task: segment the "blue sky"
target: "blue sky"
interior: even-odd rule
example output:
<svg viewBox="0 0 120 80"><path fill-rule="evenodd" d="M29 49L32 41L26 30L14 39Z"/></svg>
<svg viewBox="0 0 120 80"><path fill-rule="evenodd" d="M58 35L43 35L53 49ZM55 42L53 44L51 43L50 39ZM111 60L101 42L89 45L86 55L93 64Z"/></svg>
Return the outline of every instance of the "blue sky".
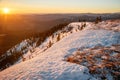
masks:
<svg viewBox="0 0 120 80"><path fill-rule="evenodd" d="M120 12L120 0L0 0L0 5L1 9L3 7L8 7L15 10L19 13L20 12L25 12L23 13L27 12L30 13L28 12L43 13L87 13L89 12L98 13L102 12L100 13L106 12L104 13L111 12Z"/></svg>

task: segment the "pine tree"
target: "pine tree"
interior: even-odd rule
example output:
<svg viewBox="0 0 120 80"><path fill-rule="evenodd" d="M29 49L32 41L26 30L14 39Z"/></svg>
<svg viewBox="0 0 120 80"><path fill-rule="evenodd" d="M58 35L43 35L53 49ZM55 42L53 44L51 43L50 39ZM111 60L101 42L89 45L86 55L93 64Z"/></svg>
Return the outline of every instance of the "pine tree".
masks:
<svg viewBox="0 0 120 80"><path fill-rule="evenodd" d="M102 19L100 15L99 17L97 17L95 22L96 24L102 21Z"/></svg>
<svg viewBox="0 0 120 80"><path fill-rule="evenodd" d="M99 17L97 17L95 23L97 24L99 21Z"/></svg>
<svg viewBox="0 0 120 80"><path fill-rule="evenodd" d="M57 40L58 42L60 39L60 35L58 33Z"/></svg>
<svg viewBox="0 0 120 80"><path fill-rule="evenodd" d="M101 15L99 18L99 22L103 21L102 20Z"/></svg>
<svg viewBox="0 0 120 80"><path fill-rule="evenodd" d="M52 38L54 38L54 34L53 33Z"/></svg>
<svg viewBox="0 0 120 80"><path fill-rule="evenodd" d="M22 61L25 61L25 59L22 54Z"/></svg>
<svg viewBox="0 0 120 80"><path fill-rule="evenodd" d="M52 45L52 42L50 40L48 46L49 47L53 46Z"/></svg>

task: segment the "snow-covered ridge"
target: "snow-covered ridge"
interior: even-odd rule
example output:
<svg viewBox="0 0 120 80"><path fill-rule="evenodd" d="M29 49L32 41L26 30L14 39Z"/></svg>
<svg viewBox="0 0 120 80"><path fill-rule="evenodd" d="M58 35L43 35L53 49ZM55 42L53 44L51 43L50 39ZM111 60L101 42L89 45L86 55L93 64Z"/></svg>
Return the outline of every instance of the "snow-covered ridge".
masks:
<svg viewBox="0 0 120 80"><path fill-rule="evenodd" d="M78 26L74 26L74 28L71 24L67 26L61 30L58 31L54 33L50 36L46 38L44 42L38 47L36 46L37 42L39 39L39 37L38 37L34 39L28 39L24 40L19 44L16 45L10 49L4 54L0 57L0 62L1 62L7 58L9 56L14 55L18 55L19 53L20 57L18 57L18 60L14 63L19 63L23 61L25 61L34 57L38 55L37 52L38 54L37 48L41 49L39 50L39 54L41 51L41 53L48 49L50 47L55 43L64 37L69 35L69 34L73 33L77 31L78 31L82 30L80 28L80 26L76 25ZM6 67L8 67L12 65L8 63L7 65L6 63ZM85 22L83 22L78 25L82 25L84 23ZM36 54L31 54L34 52L36 52Z"/></svg>
<svg viewBox="0 0 120 80"><path fill-rule="evenodd" d="M28 53L23 56L27 58L25 59L30 59L27 57L30 53L30 57L31 56L35 57L31 59L24 62L22 62L7 69L0 72L0 79L5 80L12 80L16 79L25 80L34 80L38 79L43 80L98 80L98 79L90 74L88 68L82 65L78 65L73 63L66 62L65 60L68 56L73 54L78 48L90 48L101 45L104 46L110 46L114 44L120 44L120 30L119 32L120 26L120 20L115 20L117 21L107 21L96 24L90 22L86 22L86 26L82 29L81 28L84 23L85 22L77 23L79 22L69 24L69 25L62 30L59 31L48 37L40 46L35 48L33 52L28 51ZM116 23L116 26L113 27L113 23L115 25ZM105 28L108 26L110 28ZM52 46L51 44L52 42ZM109 80L111 80L110 78ZM110 25L107 25L108 24Z"/></svg>
<svg viewBox="0 0 120 80"><path fill-rule="evenodd" d="M95 24L92 22L77 22L71 23L67 26L61 30L58 31L52 34L51 36L47 37L45 41L38 47L36 47L37 41L40 38L37 38L33 41L29 39L27 39L23 41L19 44L15 46L9 50L8 49L7 53L1 56L0 61L4 60L6 57L11 55L15 53L16 52L21 52L23 54L20 58L19 61L15 62L18 63L19 63L19 62L28 60L34 57L43 52L53 45L55 43L61 39L73 33L75 33L82 30L82 31L85 30L92 30L103 29L107 30L120 31L120 20L114 20L116 21L107 20L109 21L104 21L97 24ZM10 66L8 63L6 66ZM85 23L85 27L84 29L84 25ZM34 54L32 53L35 52Z"/></svg>

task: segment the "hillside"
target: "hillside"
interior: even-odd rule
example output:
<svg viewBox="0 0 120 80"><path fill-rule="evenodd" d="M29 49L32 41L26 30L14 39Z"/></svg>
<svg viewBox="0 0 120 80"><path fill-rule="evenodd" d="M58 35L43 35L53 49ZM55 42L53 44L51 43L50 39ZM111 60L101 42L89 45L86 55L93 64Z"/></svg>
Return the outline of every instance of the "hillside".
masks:
<svg viewBox="0 0 120 80"><path fill-rule="evenodd" d="M0 57L3 54L9 49L15 45L21 42L21 41L30 37L37 33L46 32L46 30L48 30L56 25L64 23L67 23L79 21L85 21L83 20L90 21L95 21L96 17L101 16L102 18L102 20L107 20L112 19L112 20L116 19L120 19L120 13L116 13L100 14L95 14L89 13L84 14L86 13L82 14L20 14L18 15L14 14L10 14L7 16L7 20L3 19L6 17L0 14Z"/></svg>
<svg viewBox="0 0 120 80"><path fill-rule="evenodd" d="M118 73L112 76L112 72L108 72L103 75L101 72L99 77L99 73L96 73L96 74L89 72L92 70L87 66L90 64L86 63L88 61L80 62L79 60L80 58L75 58L79 55L75 53L77 52L75 51L80 51L80 56L84 51L87 55L83 56L89 56L91 55L86 53L88 53L93 50L94 50L94 54L97 54L97 50L98 51L102 48L113 48L110 50L114 51L112 53L108 52L107 53L111 54L113 57L113 55L117 55L118 56L114 58L118 59L115 61L118 61L118 64L116 64L115 69L119 70L120 67L119 65L120 59L119 55L120 53L120 20L107 20L109 21L104 21L97 24L96 24L92 22L76 22L70 24L61 30L57 31L47 38L46 39L40 46L31 49L35 51L29 51L31 50L29 46L28 48L28 52L25 54L23 56L25 60L23 63L21 58L17 64L6 69L0 72L0 79L3 80L13 80L17 79L28 80L34 80L38 79L43 80L97 80L108 79L106 80L120 79L119 77L120 75L119 71L118 72L113 70L113 71ZM107 56L103 54L101 54L100 58L106 59ZM24 46L25 45L27 44L25 39L25 41L23 41ZM15 49L22 49L19 46ZM82 60L86 60L86 58L81 58L81 61ZM110 62L112 61L108 60L106 61ZM99 63L98 65L102 64L103 63ZM82 25L85 24L85 26ZM104 70L107 71L107 69ZM23 47L22 43L21 44Z"/></svg>

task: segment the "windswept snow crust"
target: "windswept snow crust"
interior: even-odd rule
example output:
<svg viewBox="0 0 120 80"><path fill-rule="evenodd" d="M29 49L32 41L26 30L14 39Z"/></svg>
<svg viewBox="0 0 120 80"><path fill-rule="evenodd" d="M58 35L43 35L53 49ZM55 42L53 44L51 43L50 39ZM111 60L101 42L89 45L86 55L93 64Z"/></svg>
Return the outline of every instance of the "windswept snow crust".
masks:
<svg viewBox="0 0 120 80"><path fill-rule="evenodd" d="M48 38L44 43L35 49L35 52L31 53L34 54L38 54L37 56L32 59L20 63L0 72L0 79L3 80L17 80L15 79L22 80L62 80L97 80L97 78L96 78L89 73L89 69L86 67L85 66L67 62L66 59L67 57L71 55L79 48L91 48L97 46L110 46L114 44L120 44L120 34L119 30L120 28L120 24L116 23L116 26L108 28L106 28L107 24L112 25L110 24L115 24L115 23L108 23L111 21L106 22L102 22L98 24L96 24L89 22L86 23L86 27L80 31L79 26L80 28L82 23L72 23L67 26L75 28L71 30L71 32L64 34L62 34L60 30L59 33L61 33L61 39L61 40L57 42L56 41L55 39ZM46 43L50 41L47 40L49 40L55 43L50 47L45 50L41 51L44 47L45 48ZM63 35L68 35L66 36L62 37L64 36ZM106 27L103 27L104 26Z"/></svg>

